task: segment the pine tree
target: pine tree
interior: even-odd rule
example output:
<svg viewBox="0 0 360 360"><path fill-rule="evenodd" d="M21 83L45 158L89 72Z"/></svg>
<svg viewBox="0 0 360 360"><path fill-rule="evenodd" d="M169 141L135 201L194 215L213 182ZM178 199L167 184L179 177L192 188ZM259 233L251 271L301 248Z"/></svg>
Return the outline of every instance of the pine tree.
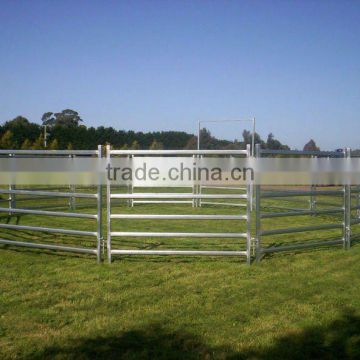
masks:
<svg viewBox="0 0 360 360"><path fill-rule="evenodd" d="M48 147L51 150L58 150L59 147L57 139L55 138L56 139L52 140Z"/></svg>
<svg viewBox="0 0 360 360"><path fill-rule="evenodd" d="M44 147L44 138L42 132L40 135L35 141L32 146L32 149L35 150L42 150Z"/></svg>
<svg viewBox="0 0 360 360"><path fill-rule="evenodd" d="M163 150L164 148L163 144L160 142L158 142L155 138L149 148L151 150Z"/></svg>
<svg viewBox="0 0 360 360"><path fill-rule="evenodd" d="M27 137L22 144L21 147L22 150L27 150L31 149L32 146L30 145L32 145L30 140Z"/></svg>
<svg viewBox="0 0 360 360"><path fill-rule="evenodd" d="M7 130L3 135L0 140L0 148L3 149L12 149L16 148L16 145L13 139L13 133L9 130Z"/></svg>
<svg viewBox="0 0 360 360"><path fill-rule="evenodd" d="M197 149L197 138L198 137L194 136L190 138L187 143L184 149L189 150L193 150Z"/></svg>
<svg viewBox="0 0 360 360"><path fill-rule="evenodd" d="M132 144L131 145L130 149L133 150L140 150L140 146L137 140L134 140Z"/></svg>
<svg viewBox="0 0 360 360"><path fill-rule="evenodd" d="M316 144L314 140L313 139L309 139L311 140L307 143L305 145L303 149L305 151L319 151L320 149Z"/></svg>

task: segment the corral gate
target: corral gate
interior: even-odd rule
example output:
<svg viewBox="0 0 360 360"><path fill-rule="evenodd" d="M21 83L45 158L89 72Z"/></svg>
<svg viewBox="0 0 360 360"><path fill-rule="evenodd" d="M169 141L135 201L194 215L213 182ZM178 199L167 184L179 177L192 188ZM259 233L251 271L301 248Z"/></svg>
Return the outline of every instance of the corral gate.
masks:
<svg viewBox="0 0 360 360"><path fill-rule="evenodd" d="M324 190L317 190L316 186L310 186L309 190L298 189L294 190L283 189L272 191L274 190L264 189L264 186L257 184L255 187L255 251L257 262L263 257L263 255L276 252L297 250L321 246L342 245L344 249L348 249L351 245L351 225L358 224L360 219L352 219L350 211L360 209L359 205L355 206L351 205L351 195L359 193L359 188L351 189L351 185L344 185L340 187L335 187L331 186ZM286 156L288 157L295 156L318 158L343 158L350 157L350 148L335 152L325 151L270 150L268 149L261 149L258 143L255 149L255 156L258 158L263 157ZM323 223L314 225L306 226L284 227L272 229L264 229L263 224L263 219L274 219L273 223L282 218L302 216L317 216L319 215L340 216L340 219L335 219L330 223ZM328 240L303 241L284 244L272 241L271 246L264 246L263 242L263 238L285 234L300 233L311 233L317 235L323 231L337 229L343 233L336 238ZM291 199L292 204L299 199L309 199L309 203L308 208L290 208L281 204L283 200ZM276 202L275 205L269 205L267 210L276 208L276 211L264 211L263 200ZM338 203L332 203L328 201L316 201L317 197L334 199L338 199Z"/></svg>
<svg viewBox="0 0 360 360"><path fill-rule="evenodd" d="M108 179L107 186L107 247L108 259L111 263L113 255L220 255L225 256L229 255L246 257L248 263L250 263L251 257L250 194L250 183L247 187L247 192L243 194L216 193L218 194L182 193L177 192L167 193L157 191L149 193L124 193L114 192L113 186ZM182 200L186 199L195 201L199 199L239 199L246 200L246 213L237 215L211 215L189 214L185 215L171 214L125 214L113 213L111 208L112 202L116 199L130 200L134 199L141 200ZM162 220L237 220L246 222L246 232L227 232L223 233L215 232L151 232L113 231L113 222L124 219L130 219L136 222L141 219ZM244 239L245 245L245 250L230 251L212 250L164 250L128 249L120 247L115 247L113 239L118 238L126 239L133 237L200 238L237 238ZM239 156L250 157L250 146L245 150L113 150L107 145L107 159L109 164L112 157L117 156L132 159L139 156L156 156L160 161L164 156L169 157L203 157L215 155L220 157L229 156Z"/></svg>
<svg viewBox="0 0 360 360"><path fill-rule="evenodd" d="M83 191L74 192L75 186L70 185L69 191L51 191L47 189L37 187L30 189L21 189L10 184L8 189L0 188L0 194L8 194L8 199L0 199L1 203L8 203L8 206L1 205L0 209L0 213L4 213L9 215L9 220L11 216L27 215L32 215L69 218L90 219L94 219L96 224L93 231L89 231L65 228L24 225L5 223L0 223L0 229L17 230L45 233L63 234L69 236L80 236L90 239L94 239L93 245L88 247L82 246L70 246L60 243L41 243L37 241L21 241L21 233L17 236L15 240L0 238L0 244L33 248L55 250L78 253L83 253L96 255L98 261L101 261L102 225L102 186L99 184L96 188L95 192ZM0 150L0 157L15 157L22 158L26 157L55 158L95 157L101 160L102 154L102 147L99 145L97 150ZM58 206L50 206L48 210L38 209L33 206L26 206L27 202L35 202L39 200L59 199L60 198L69 199L70 210L74 210L75 199L88 199L93 202L94 214L78 212L80 211L72 212L64 211L64 205L61 212Z"/></svg>

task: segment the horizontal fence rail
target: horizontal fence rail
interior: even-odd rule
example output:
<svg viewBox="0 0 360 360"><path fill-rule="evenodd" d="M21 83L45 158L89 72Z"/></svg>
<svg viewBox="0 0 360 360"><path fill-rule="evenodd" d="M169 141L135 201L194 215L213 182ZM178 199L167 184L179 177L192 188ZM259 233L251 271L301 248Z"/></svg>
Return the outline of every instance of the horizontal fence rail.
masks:
<svg viewBox="0 0 360 360"><path fill-rule="evenodd" d="M0 150L0 155L5 155L9 156L16 155L36 155L57 156L62 156L66 155L70 156L89 155L99 155L101 151L98 147L98 150Z"/></svg>
<svg viewBox="0 0 360 360"><path fill-rule="evenodd" d="M345 249L350 246L351 238L350 233L351 219L351 198L349 186L343 186L342 189L318 190L312 185L310 190L262 190L262 186L256 184L255 189L255 250L257 262L261 259L264 254L276 252L304 249L321 246L342 245ZM307 232L313 232L317 233L323 231L332 229L342 229L342 235L340 239L322 240L310 240L300 243L298 242L264 247L262 239L265 236L269 236ZM271 219L302 216L307 216L329 215L341 215L342 219L329 224L324 223L316 225L289 227L287 228L263 229L262 219ZM278 150L262 150L258 144L256 147L256 157L284 155L285 156L291 156L295 155L317 157L349 157L351 152L347 149L340 152L306 151ZM309 209L299 209L277 204L269 204L267 209L278 209L283 211L273 212L263 212L262 198L273 201L288 201L292 202L292 197L309 197ZM323 201L317 201L318 196L338 197L342 204ZM319 205L323 205L332 206L332 208L318 208Z"/></svg>
<svg viewBox="0 0 360 360"><path fill-rule="evenodd" d="M0 189L0 194L5 194L10 197L7 199L8 207L0 207L0 213L5 214L9 217L14 216L18 217L21 215L31 215L35 217L42 216L69 218L88 219L95 220L96 226L94 231L76 229L62 228L54 226L43 226L25 225L5 223L0 223L0 229L16 230L20 232L16 236L21 237L24 231L39 232L61 234L68 236L79 236L88 238L93 245L90 247L69 246L64 244L47 244L41 243L35 240L27 241L12 240L0 238L0 244L32 248L53 250L96 255L98 261L101 261L102 227L102 185L97 185L95 193L75 191L75 186L71 185L68 191L47 190L41 187L28 190L22 189L18 189L13 185L9 185L9 189ZM0 150L0 157L40 157L75 157L79 156L84 157L97 157L99 160L102 156L102 147L99 145L97 150ZM94 199L92 206L96 213L91 214L71 211L55 211L54 208L64 208L64 205L54 204L47 204L37 205L37 204L40 200L50 200L57 198L68 198L70 209L75 209L75 199ZM19 204L26 204L30 202L36 204L30 207L19 206ZM43 210L50 207L53 210ZM37 210L34 208L41 208Z"/></svg>
<svg viewBox="0 0 360 360"><path fill-rule="evenodd" d="M180 237L201 238L235 238L239 237L246 238L248 233L198 233L194 232L190 233L176 232L110 232L111 236L118 237Z"/></svg>
<svg viewBox="0 0 360 360"><path fill-rule="evenodd" d="M261 154L264 155L264 154L290 156L297 156L295 155L304 156L325 157L344 157L344 151L339 152L327 151L313 151L291 150L277 150L261 149Z"/></svg>
<svg viewBox="0 0 360 360"><path fill-rule="evenodd" d="M0 208L0 213L3 212L11 213L16 214L25 214L42 215L46 216L67 217L80 218L97 219L98 217L97 213L96 215L81 213L74 213L55 211L50 211L40 210L28 209Z"/></svg>
<svg viewBox="0 0 360 360"><path fill-rule="evenodd" d="M184 156L193 155L191 156L198 155L233 155L231 156L238 155L246 155L248 154L247 150L110 150L111 155L129 155L133 156L146 155L146 156L151 155L161 155L159 156L167 155Z"/></svg>
<svg viewBox="0 0 360 360"><path fill-rule="evenodd" d="M239 194L195 194L187 193L189 194L183 193L133 193L131 194L111 194L111 199L142 199L146 198L151 199L149 198L160 199L170 199L174 198L185 199L191 199L193 198L198 199L202 198L209 199L247 199L247 195Z"/></svg>
<svg viewBox="0 0 360 360"><path fill-rule="evenodd" d="M352 234L352 226L360 225L360 185L321 189L315 186L300 190L275 188L271 189L261 185L252 186L224 186L195 184L187 187L186 192L138 192L134 192L134 186L130 185L124 190L128 193L117 193L115 188L108 182L106 186L107 239L106 246L108 261L112 262L112 255L175 255L244 256L249 264L252 253L258 262L266 254L284 251L292 251L316 247L342 245L346 250L351 246ZM75 224L72 229L58 226L37 226L31 223L26 225L21 224L1 223L0 229L18 231L15 237L20 237L26 232L62 234L68 236L82 236L90 239L91 247L73 246L57 243L28 242L23 239L9 240L0 235L0 244L5 245L62 251L96 255L99 262L105 249L102 234L102 186L98 185L95 190L75 188L75 186L56 188L49 190L43 187L28 189L20 189L10 184L8 188L0 189L0 193L5 195L1 200L0 217L8 219L14 218L18 221L22 216L62 218L66 221L72 219L85 219L94 220L94 230L79 227ZM121 248L127 238L172 238L175 245L178 238L197 239L194 243L198 247L206 237L219 240L221 246L228 239L239 239L239 248L231 250L127 249ZM222 212L227 212L228 207L244 208L245 213L203 214L196 213L199 209L192 209L193 213L181 214L161 213L145 214L112 213L111 206L119 203L131 205L137 204L191 204L195 208L205 205L212 205L211 210L223 205ZM111 150L109 145L106 154L108 162L113 157L123 156L130 158L137 156L178 157L184 156L199 159L208 156L227 157L251 157L250 146L245 150ZM230 232L192 231L143 231L136 225L142 220L158 220L205 221L232 221ZM96 150L0 150L0 158L11 157L96 157L100 159L103 155L101 146ZM256 157L286 156L329 157L350 158L351 154L349 149L334 152L320 151L266 150L256 146ZM318 224L283 227L279 223L284 219L299 216L301 220L320 219ZM273 241L271 237L305 232L311 240L297 241L287 238L286 243ZM327 234L326 230L341 230L341 234L331 239L318 239L319 234ZM137 226L114 231L113 222L127 225L126 220ZM254 240L251 236L251 205L255 201L254 223ZM93 206L94 211L90 213L81 212L74 207ZM68 205L62 205L53 199L68 199ZM266 219L273 219L270 229L266 228ZM239 231L236 224L243 225L247 230ZM270 246L263 245L267 238ZM153 225L158 221L144 223ZM212 194L205 190L215 190ZM244 246L245 250L240 250L240 245ZM39 201L46 200L45 204Z"/></svg>
<svg viewBox="0 0 360 360"><path fill-rule="evenodd" d="M264 192L262 194L262 198L266 198L285 197L301 196L305 196L318 195L316 196L325 195L332 195L330 196L339 195L343 195L344 191L342 190L337 190L339 191L333 190L328 191L324 190L320 190L318 191L294 191Z"/></svg>
<svg viewBox="0 0 360 360"><path fill-rule="evenodd" d="M72 196L70 197L85 198L91 198L96 199L98 196L98 194L80 193L64 192L48 191L26 190L14 190L0 189L0 194L11 194L26 195L39 196L60 197L67 197ZM19 201L23 200L20 197Z"/></svg>
<svg viewBox="0 0 360 360"><path fill-rule="evenodd" d="M170 220L168 219L175 220L241 220L247 220L247 215L183 215L153 214L111 214L111 219L161 219Z"/></svg>
<svg viewBox="0 0 360 360"><path fill-rule="evenodd" d="M128 189L128 193L114 193L110 182L108 180L107 187L107 250L109 263L111 263L113 255L220 255L245 256L249 264L251 257L250 208L250 195L249 186L244 187L241 194L222 193L210 194L199 193L199 186L194 184L191 188L192 192L182 193L176 192L172 193L158 192L152 193L134 192L134 188L131 184ZM122 199L130 201L130 205L139 204L178 204L191 203L194 207L198 207L200 199L209 200L223 199L244 200L244 206L246 209L246 214L233 215L225 214L214 215L192 214L179 215L175 214L124 214L112 213L111 206L113 199ZM246 250L242 251L238 250L231 251L223 250L178 250L174 249L164 250L140 250L116 249L112 238L133 238L131 237L153 238L151 237L170 238L216 238L214 239L228 238L245 239L244 245ZM127 220L193 220L197 221L204 220L222 220L245 221L246 232L176 232L126 231L112 231L112 220ZM120 155L129 157L154 155L157 156L193 156L191 157L218 155L221 156L250 156L250 146L245 150L154 150L147 151L139 150L111 150L108 145L107 150L108 163L112 157ZM225 187L218 187L218 189L226 190Z"/></svg>
<svg viewBox="0 0 360 360"><path fill-rule="evenodd" d="M247 256L247 251L217 251L213 250L209 251L203 250L199 251L195 250L118 250L114 249L111 254L118 255L192 255L199 256L203 255L208 256Z"/></svg>

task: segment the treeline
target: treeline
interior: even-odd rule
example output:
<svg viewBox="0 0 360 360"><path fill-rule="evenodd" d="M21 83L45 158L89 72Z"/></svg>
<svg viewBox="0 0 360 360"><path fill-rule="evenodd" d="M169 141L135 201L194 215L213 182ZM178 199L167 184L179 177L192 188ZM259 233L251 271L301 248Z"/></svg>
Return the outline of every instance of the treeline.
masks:
<svg viewBox="0 0 360 360"><path fill-rule="evenodd" d="M114 148L123 149L129 148L138 149L147 149L151 147L170 149L183 149L187 144L192 135L184 132L174 131L148 132L149 133L131 131L117 130L111 127L106 127L100 126L96 128L83 125L73 125L69 126L61 124L54 124L52 125L47 125L46 148L51 149L96 149L98 145L111 144ZM5 122L0 128L0 148L5 149L45 149L45 131L44 126L34 123L29 122L26 118L19 116L12 120Z"/></svg>
<svg viewBox="0 0 360 360"><path fill-rule="evenodd" d="M96 149L98 145L110 144L116 149L197 149L197 136L179 131L140 132L120 130L109 127L86 127L77 112L73 110L67 109L58 113L46 112L42 117L42 125L30 122L27 118L20 116L6 122L0 126L0 149L7 149L90 149ZM232 141L217 139L206 129L202 129L200 136L201 149L245 149L247 144L252 144L252 134L245 129L242 134L242 139L236 139ZM275 149L290 149L287 145L283 144L270 133L265 141L256 133L254 143L260 143L262 148Z"/></svg>

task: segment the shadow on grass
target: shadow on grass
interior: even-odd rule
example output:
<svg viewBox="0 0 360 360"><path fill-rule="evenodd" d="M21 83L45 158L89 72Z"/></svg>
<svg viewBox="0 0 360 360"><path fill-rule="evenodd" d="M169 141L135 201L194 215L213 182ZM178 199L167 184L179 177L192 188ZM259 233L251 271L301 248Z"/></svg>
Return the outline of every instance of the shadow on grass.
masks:
<svg viewBox="0 0 360 360"><path fill-rule="evenodd" d="M152 325L145 329L125 332L117 336L101 337L90 339L76 339L71 345L62 347L50 347L30 358L34 360L45 359L144 359L271 359L360 359L360 318L351 311L346 311L340 318L334 321L327 326L316 326L307 328L301 331L286 335L275 340L272 346L259 349L248 349L241 352L236 352L229 347L212 347L205 344L199 337L183 332L168 332L158 325Z"/></svg>
<svg viewBox="0 0 360 360"><path fill-rule="evenodd" d="M89 339L79 339L74 341L70 346L60 347L49 347L42 352L30 358L34 360L59 358L62 359L210 359L214 357L214 350L204 344L200 339L193 335L183 332L168 332L158 325L152 325L143 330L135 330L122 333L118 336L100 337ZM216 354L226 359L227 349L217 349Z"/></svg>
<svg viewBox="0 0 360 360"><path fill-rule="evenodd" d="M319 326L309 327L299 332L295 332L276 339L273 346L259 350L250 350L245 353L236 355L229 358L236 359L296 359L360 359L360 317L356 315L353 311L348 310L343 313L341 317L335 320L327 326Z"/></svg>

